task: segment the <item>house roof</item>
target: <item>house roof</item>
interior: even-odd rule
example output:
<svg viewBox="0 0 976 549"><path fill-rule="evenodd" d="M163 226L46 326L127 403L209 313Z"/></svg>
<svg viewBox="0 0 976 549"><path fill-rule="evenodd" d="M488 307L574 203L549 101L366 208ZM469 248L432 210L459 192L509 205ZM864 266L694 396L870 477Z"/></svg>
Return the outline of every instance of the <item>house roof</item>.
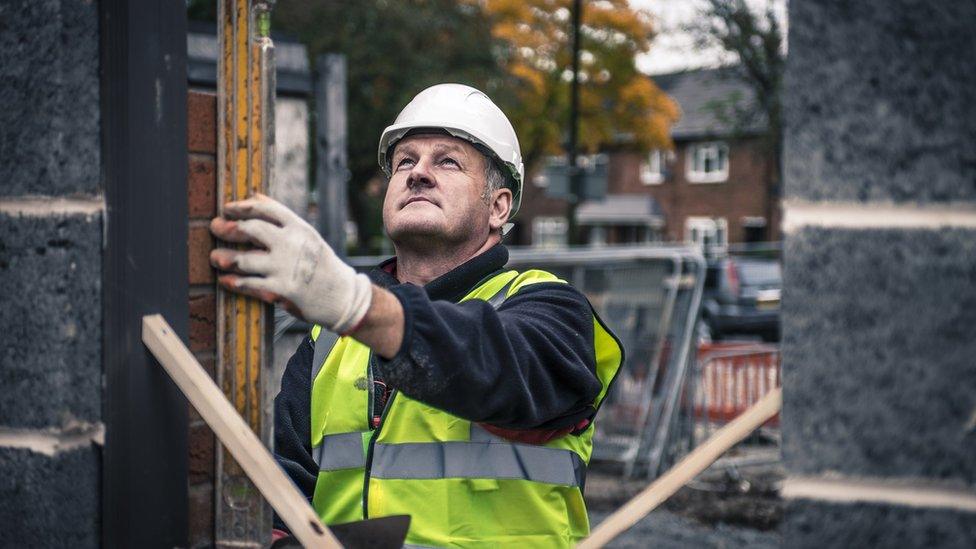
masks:
<svg viewBox="0 0 976 549"><path fill-rule="evenodd" d="M738 68L733 66L714 69L703 69L651 76L652 80L678 103L682 116L672 129L672 138L677 140L727 136L734 133L747 134L763 133L767 128L766 119L762 116L736 127L735 111L756 112L756 101L754 92L738 75Z"/></svg>
<svg viewBox="0 0 976 549"><path fill-rule="evenodd" d="M578 222L582 225L613 224L632 224L637 225L660 226L664 224L664 214L658 202L652 196L637 194L608 194L601 200L588 200L581 203L576 212Z"/></svg>

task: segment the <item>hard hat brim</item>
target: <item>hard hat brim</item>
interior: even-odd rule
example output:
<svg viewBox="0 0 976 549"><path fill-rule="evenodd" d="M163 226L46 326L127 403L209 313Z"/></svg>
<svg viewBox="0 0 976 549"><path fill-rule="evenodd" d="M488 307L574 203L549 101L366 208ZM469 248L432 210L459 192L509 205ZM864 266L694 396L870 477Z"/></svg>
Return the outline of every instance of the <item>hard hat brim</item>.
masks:
<svg viewBox="0 0 976 549"><path fill-rule="evenodd" d="M498 154L499 150L505 151L511 147L501 143L494 142L485 136L479 135L471 129L458 124L446 125L441 121L414 121L408 124L395 124L387 127L382 134L378 148L378 161L381 168L388 177L392 176L391 160L390 154L397 143L409 134L422 133L427 129L431 133L446 133L452 136L482 147L493 156L505 167L514 183L512 190L513 194L513 207L509 219L515 216L520 206L522 185L524 184L524 169L519 152L512 149L507 160Z"/></svg>

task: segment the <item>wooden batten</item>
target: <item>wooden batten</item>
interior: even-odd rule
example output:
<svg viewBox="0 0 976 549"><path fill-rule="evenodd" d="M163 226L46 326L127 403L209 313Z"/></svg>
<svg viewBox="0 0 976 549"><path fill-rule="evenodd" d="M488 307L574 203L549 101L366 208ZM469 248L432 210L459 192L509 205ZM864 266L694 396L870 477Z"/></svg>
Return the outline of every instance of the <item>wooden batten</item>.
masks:
<svg viewBox="0 0 976 549"><path fill-rule="evenodd" d="M213 381L161 315L151 315L143 318L142 340L190 402L213 430L227 452L237 458L234 464L246 477L267 499L304 547L337 548L341 546L328 528L324 526L303 495L279 467L272 456L221 390ZM242 542L230 543L217 541L216 546L249 546ZM258 546L263 547L268 545L267 541Z"/></svg>

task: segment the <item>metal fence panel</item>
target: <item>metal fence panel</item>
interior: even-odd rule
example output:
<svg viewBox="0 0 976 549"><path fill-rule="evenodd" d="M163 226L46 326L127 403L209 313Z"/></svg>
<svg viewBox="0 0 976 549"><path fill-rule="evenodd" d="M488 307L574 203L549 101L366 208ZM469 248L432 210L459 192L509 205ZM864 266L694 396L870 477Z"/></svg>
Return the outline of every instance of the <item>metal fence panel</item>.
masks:
<svg viewBox="0 0 976 549"><path fill-rule="evenodd" d="M643 472L653 476L674 452L669 450L676 440L688 441L683 446L690 446L690 426L686 426L682 437L677 426L687 417L679 409L691 369L687 366L695 359L692 346L705 274L704 260L697 250L683 247L641 246L577 250L536 251L532 250L513 251L509 266L517 269L536 268L549 270L571 281L587 296L597 313L620 340L625 349L625 361L602 407L595 431L594 459L621 462L627 475Z"/></svg>

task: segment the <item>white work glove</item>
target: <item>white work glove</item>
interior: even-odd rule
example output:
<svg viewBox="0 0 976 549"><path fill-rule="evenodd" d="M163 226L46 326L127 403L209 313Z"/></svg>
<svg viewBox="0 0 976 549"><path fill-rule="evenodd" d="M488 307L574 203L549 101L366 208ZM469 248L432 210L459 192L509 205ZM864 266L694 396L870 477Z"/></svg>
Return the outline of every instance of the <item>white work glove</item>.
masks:
<svg viewBox="0 0 976 549"><path fill-rule="evenodd" d="M365 315L371 303L372 289L368 278L340 260L315 229L281 203L260 194L251 199L225 204L223 216L211 221L211 230L216 237L231 242L249 242L263 248L244 251L221 248L211 251L211 263L219 269L236 273L219 276L220 283L231 290L250 295L269 302L282 302L291 313L342 335L353 330Z"/></svg>

